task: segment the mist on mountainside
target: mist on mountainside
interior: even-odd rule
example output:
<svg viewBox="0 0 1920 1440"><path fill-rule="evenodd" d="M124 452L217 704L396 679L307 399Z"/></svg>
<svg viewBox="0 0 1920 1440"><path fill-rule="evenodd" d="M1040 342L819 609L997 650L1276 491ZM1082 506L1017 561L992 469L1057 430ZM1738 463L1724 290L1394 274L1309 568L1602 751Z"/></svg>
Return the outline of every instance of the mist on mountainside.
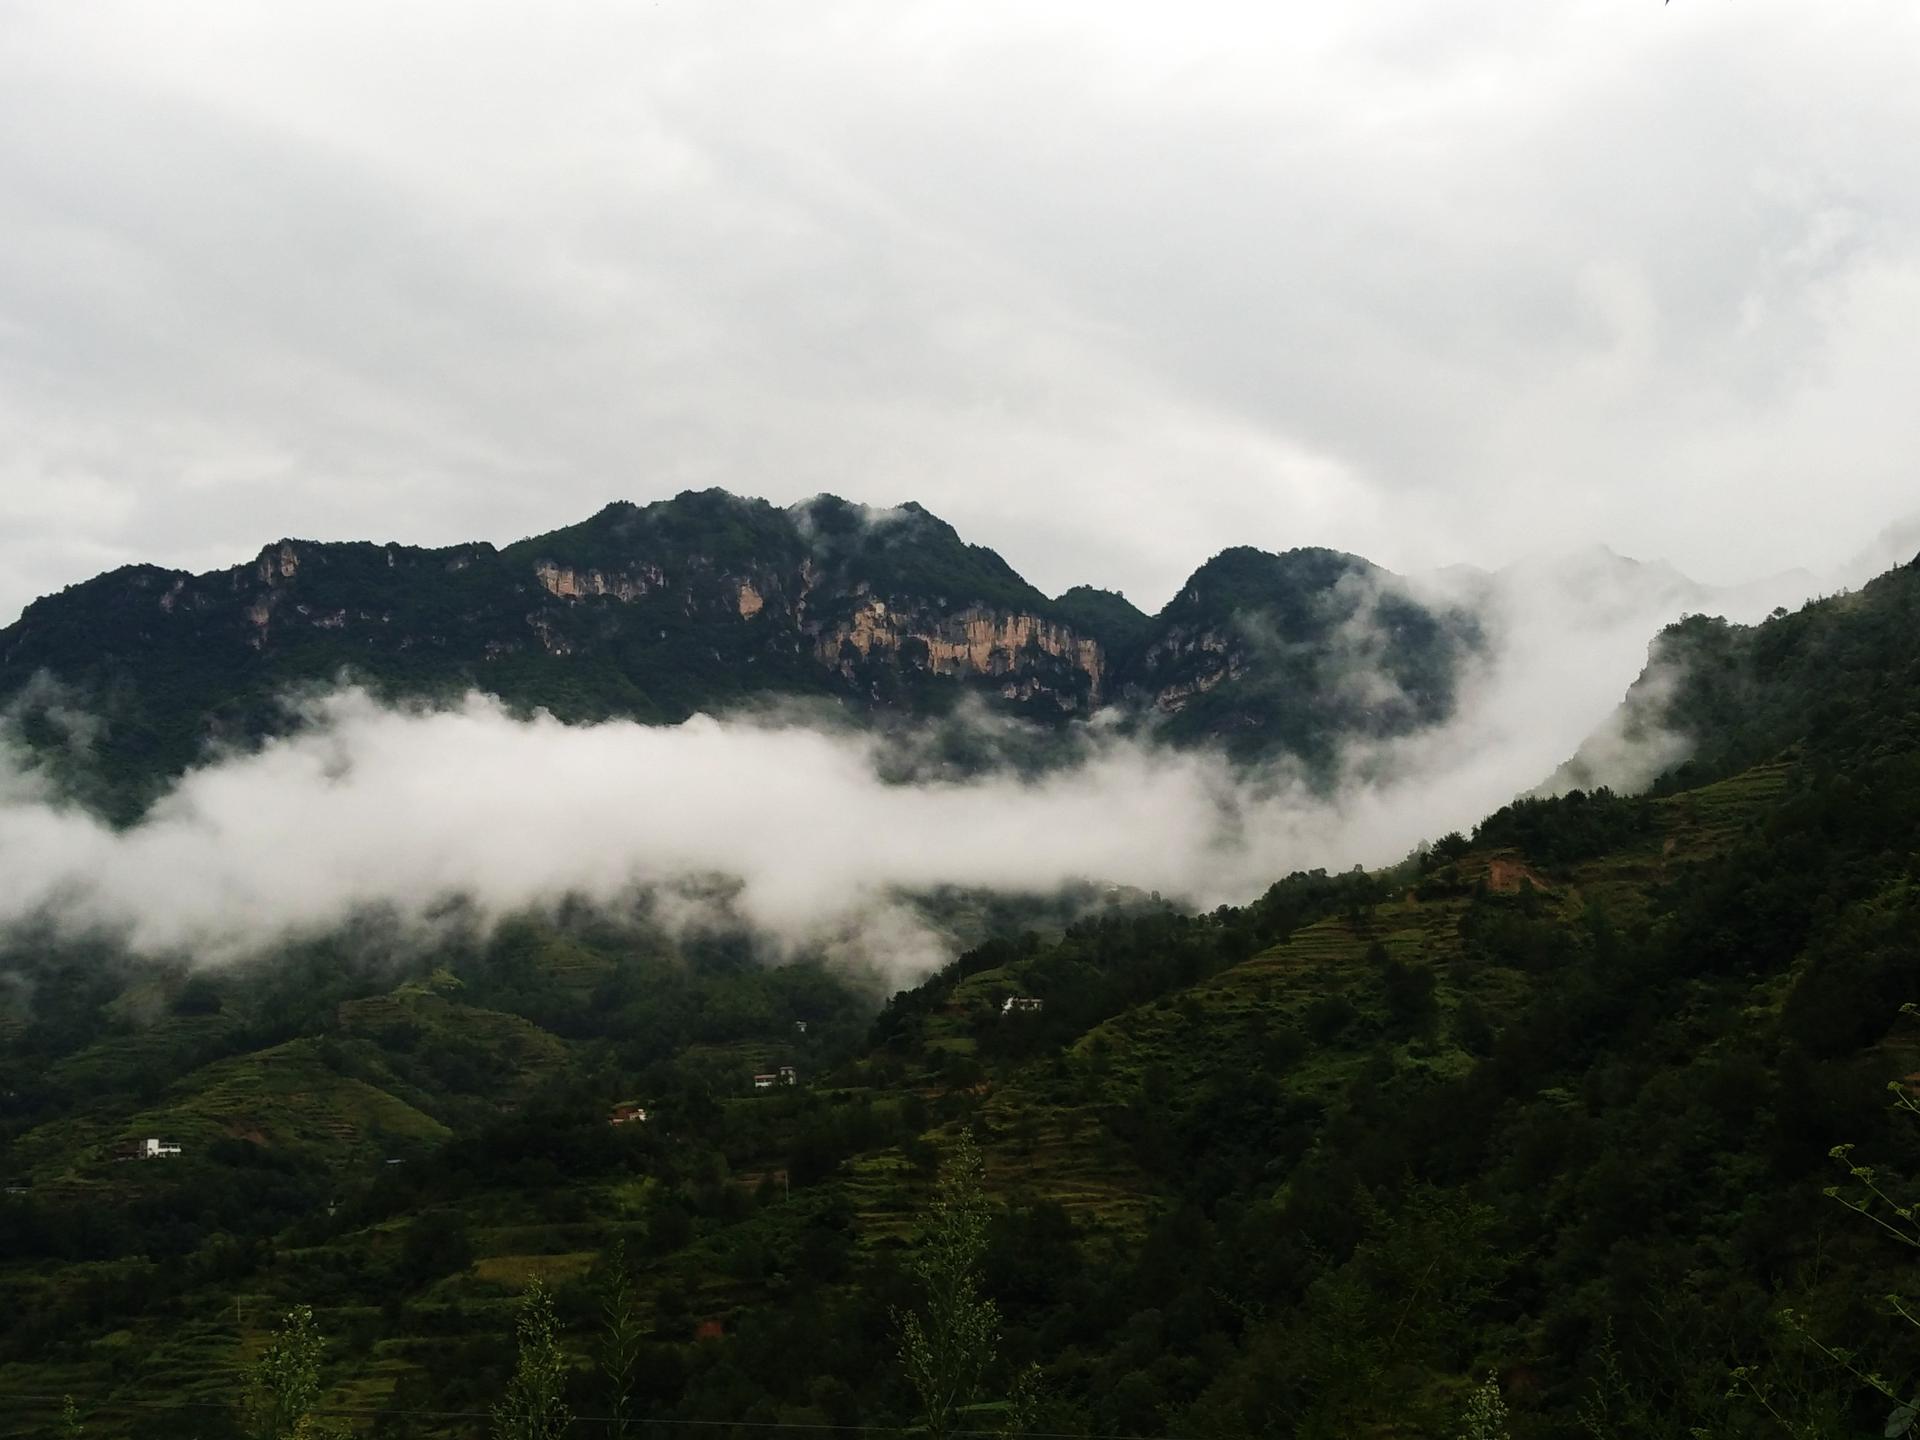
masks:
<svg viewBox="0 0 1920 1440"><path fill-rule="evenodd" d="M1103 716L1060 733L971 706L946 717L857 730L824 706L766 702L664 728L619 720L571 726L473 694L454 704L386 704L351 686L298 698L294 731L257 748L216 754L179 779L133 824L116 829L66 796L47 768L16 747L0 768L0 859L12 880L0 902L0 924L36 920L72 933L104 931L139 951L217 963L373 910L421 929L454 898L485 919L574 897L612 904L645 887L679 896L664 912L685 927L712 920L709 877L729 876L728 915L770 938L779 952L824 951L904 981L947 959L954 944L907 902L941 885L1032 895L1087 881L1135 887L1197 906L1244 901L1291 870L1385 865L1542 782L1616 707L1660 624L1714 596L1673 573L1594 550L1564 562L1391 582L1419 598L1470 605L1485 620L1487 648L1465 673L1450 720L1407 736L1347 741L1330 776L1287 758L1235 765L1217 748L1170 749ZM1388 700L1394 684L1373 665L1387 641L1367 628L1379 606L1357 605L1340 632L1342 685ZM1616 740L1613 777L1649 778L1685 754L1685 737L1643 730ZM78 703L46 684L27 695L83 762L91 730ZM1757 596L1749 608L1798 596Z"/></svg>

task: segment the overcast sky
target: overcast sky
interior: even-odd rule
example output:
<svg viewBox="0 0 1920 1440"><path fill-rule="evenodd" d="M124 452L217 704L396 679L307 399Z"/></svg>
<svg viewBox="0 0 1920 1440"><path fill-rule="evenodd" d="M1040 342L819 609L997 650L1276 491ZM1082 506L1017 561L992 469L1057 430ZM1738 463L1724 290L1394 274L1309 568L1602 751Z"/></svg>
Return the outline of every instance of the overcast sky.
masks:
<svg viewBox="0 0 1920 1440"><path fill-rule="evenodd" d="M506 541L576 520L605 502L715 485L784 502L825 489L879 505L917 498L1049 589L1100 582L1155 608L1203 557L1227 544L1335 544L1403 569L1600 541L1714 582L1842 560L1920 504L1920 8L1910 0L1355 0L1301 4L664 0L568 4L8 0L0 9L0 624L33 596L136 558L202 569L243 559L272 537Z"/></svg>

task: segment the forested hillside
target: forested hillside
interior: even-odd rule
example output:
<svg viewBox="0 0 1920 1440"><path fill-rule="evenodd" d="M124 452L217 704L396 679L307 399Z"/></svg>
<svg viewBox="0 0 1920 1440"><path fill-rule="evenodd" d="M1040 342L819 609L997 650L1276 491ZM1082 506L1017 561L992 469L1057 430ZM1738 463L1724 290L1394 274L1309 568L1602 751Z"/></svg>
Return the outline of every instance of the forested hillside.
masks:
<svg viewBox="0 0 1920 1440"><path fill-rule="evenodd" d="M234 1434L246 1368L289 1308L310 1305L326 1341L321 1408L367 1434L472 1435L511 1381L519 1297L536 1278L553 1294L571 1409L761 1435L771 1426L914 1426L922 1410L900 1366L897 1312L924 1303L915 1272L937 1183L965 1135L979 1145L990 1212L977 1278L1002 1331L968 1428L1143 1436L1454 1437L1496 1393L1512 1438L1897 1434L1920 1373L1899 1303L1916 1289L1906 1206L1920 1141L1902 1086L1920 1069L1920 1037L1901 1016L1920 968L1920 572L1910 565L1862 591L1747 630L1710 626L1664 720L1701 727L1700 758L1639 798L1598 792L1519 801L1387 872L1292 875L1251 904L1193 916L1141 896L1080 894L1050 913L971 912L978 944L927 983L885 1001L818 965L763 966L745 936L673 940L644 916L548 915L420 950L367 927L226 971L168 971L26 934L5 961L4 1163L0 1434L46 1434L69 1393L89 1435ZM147 1135L178 1141L179 1157L119 1162L116 1147ZM608 1368L609 1326L632 1339L631 1364Z"/></svg>

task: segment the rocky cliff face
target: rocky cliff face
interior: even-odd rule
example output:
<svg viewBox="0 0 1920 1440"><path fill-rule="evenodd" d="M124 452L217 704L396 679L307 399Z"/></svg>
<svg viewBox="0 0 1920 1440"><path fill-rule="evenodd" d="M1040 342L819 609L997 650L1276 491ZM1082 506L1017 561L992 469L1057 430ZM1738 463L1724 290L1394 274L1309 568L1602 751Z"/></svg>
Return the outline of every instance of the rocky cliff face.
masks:
<svg viewBox="0 0 1920 1440"><path fill-rule="evenodd" d="M1212 630L1175 626L1143 652L1140 669L1155 707L1166 713L1178 713L1195 697L1248 673L1253 666L1242 645L1236 645L1232 638ZM1188 678L1154 683L1158 677L1180 673Z"/></svg>
<svg viewBox="0 0 1920 1440"><path fill-rule="evenodd" d="M1029 698L1048 689L1039 683L1041 671L1070 674L1083 684L1085 704L1099 704L1106 661L1098 642L1077 635L1068 626L1030 614L1000 612L976 606L944 616L921 609L892 610L884 600L867 596L848 619L825 628L816 641L816 654L850 680L857 679L861 666L879 661L923 666L934 674L1001 680L1000 691L1009 698ZM1083 708L1077 687L1054 695L1064 710Z"/></svg>
<svg viewBox="0 0 1920 1440"><path fill-rule="evenodd" d="M769 546L774 558L732 556L709 549L688 549L658 563L637 559L612 569L569 563L559 557L573 537L565 534L533 542L532 576L551 599L580 613L582 603L608 599L649 612L671 610L681 621L742 627L754 649L810 660L818 666L820 682L861 696L895 690L916 678L979 682L986 692L1005 700L1055 705L1062 713L1084 713L1102 699L1108 660L1098 640L1038 611L1045 598L1035 593L1009 596L1017 603L995 605L978 594L887 572L899 569L902 552L910 563L920 551L951 551L959 545L949 528L927 516L875 520L854 514L861 527L850 538L844 522L850 517L836 502L837 531L818 524L805 508L795 517L793 544ZM546 648L579 644L558 638L590 627L590 607L583 613L555 615L549 606L538 607L527 616ZM623 544L647 544L643 513L614 519ZM864 564L876 528L890 532L885 536L889 553L880 567ZM600 629L646 623L638 617L597 617Z"/></svg>
<svg viewBox="0 0 1920 1440"><path fill-rule="evenodd" d="M638 575L616 574L611 577L595 569L578 571L544 559L533 566L533 576L545 590L557 599L573 600L607 595L623 601L635 601L664 585L664 578L656 566L640 566Z"/></svg>

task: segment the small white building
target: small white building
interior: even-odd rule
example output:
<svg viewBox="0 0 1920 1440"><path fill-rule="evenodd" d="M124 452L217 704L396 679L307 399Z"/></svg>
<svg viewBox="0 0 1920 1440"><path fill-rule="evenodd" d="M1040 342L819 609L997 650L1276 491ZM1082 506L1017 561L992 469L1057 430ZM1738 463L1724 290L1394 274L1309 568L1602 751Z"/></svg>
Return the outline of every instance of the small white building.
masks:
<svg viewBox="0 0 1920 1440"><path fill-rule="evenodd" d="M148 1160L178 1157L183 1153L181 1145L157 1138L146 1138L141 1143L138 1155L141 1160Z"/></svg>
<svg viewBox="0 0 1920 1440"><path fill-rule="evenodd" d="M788 1065L778 1067L778 1079L780 1084L791 1086L797 1084L797 1072L794 1066Z"/></svg>
<svg viewBox="0 0 1920 1440"><path fill-rule="evenodd" d="M757 1090L773 1088L778 1080L778 1075L771 1073L762 1073L753 1075L752 1080L753 1087Z"/></svg>
<svg viewBox="0 0 1920 1440"><path fill-rule="evenodd" d="M1042 1011L1043 1002L1040 998L1023 996L1010 996L1003 1001L1002 1016L1018 1013L1029 1013Z"/></svg>

